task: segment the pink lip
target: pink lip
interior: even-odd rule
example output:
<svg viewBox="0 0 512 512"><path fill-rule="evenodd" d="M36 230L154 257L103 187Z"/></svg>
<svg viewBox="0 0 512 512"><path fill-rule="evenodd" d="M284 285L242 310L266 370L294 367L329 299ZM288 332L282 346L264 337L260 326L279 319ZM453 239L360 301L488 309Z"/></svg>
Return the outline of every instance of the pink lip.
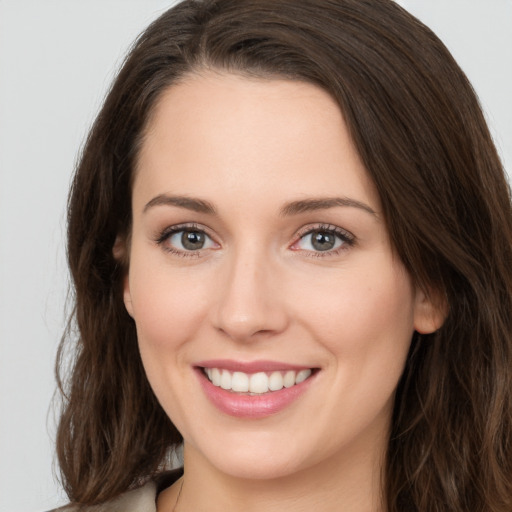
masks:
<svg viewBox="0 0 512 512"><path fill-rule="evenodd" d="M196 367L196 373L203 391L212 404L223 413L239 418L255 419L264 418L282 411L289 406L305 393L316 376L316 372L310 377L301 383L290 387L260 395L250 395L235 393L213 385L203 372L202 368ZM270 371L303 369L307 367L296 367L279 363L265 364L261 362L245 364L223 361L209 361L207 365L197 365L209 368L223 368L232 371L242 371L246 373L255 373L259 371Z"/></svg>

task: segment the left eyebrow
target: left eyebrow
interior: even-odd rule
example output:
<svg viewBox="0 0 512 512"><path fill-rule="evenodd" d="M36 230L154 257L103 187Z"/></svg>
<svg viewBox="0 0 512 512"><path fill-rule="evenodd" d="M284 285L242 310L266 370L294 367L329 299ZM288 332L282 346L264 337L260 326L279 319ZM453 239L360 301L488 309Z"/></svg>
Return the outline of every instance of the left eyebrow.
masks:
<svg viewBox="0 0 512 512"><path fill-rule="evenodd" d="M335 197L333 198L316 198L294 201L287 204L281 209L280 214L282 216L290 216L313 211L333 208L336 207L351 207L360 209L376 217L377 213L368 205L360 201L354 199L343 197Z"/></svg>

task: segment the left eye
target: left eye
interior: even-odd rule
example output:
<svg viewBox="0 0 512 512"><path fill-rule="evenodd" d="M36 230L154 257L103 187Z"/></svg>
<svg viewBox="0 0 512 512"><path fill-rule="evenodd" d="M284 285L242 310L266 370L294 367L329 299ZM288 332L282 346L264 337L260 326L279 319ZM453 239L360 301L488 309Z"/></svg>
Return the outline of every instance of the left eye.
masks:
<svg viewBox="0 0 512 512"><path fill-rule="evenodd" d="M196 230L188 230L184 229L184 230L177 231L168 237L168 244L181 251L198 251L198 250L211 248L215 245L212 239L204 232Z"/></svg>
<svg viewBox="0 0 512 512"><path fill-rule="evenodd" d="M316 252L322 252L331 251L340 247L344 244L349 242L348 237L343 237L335 232L330 230L321 229L317 229L309 232L302 236L298 242L294 244L294 248Z"/></svg>

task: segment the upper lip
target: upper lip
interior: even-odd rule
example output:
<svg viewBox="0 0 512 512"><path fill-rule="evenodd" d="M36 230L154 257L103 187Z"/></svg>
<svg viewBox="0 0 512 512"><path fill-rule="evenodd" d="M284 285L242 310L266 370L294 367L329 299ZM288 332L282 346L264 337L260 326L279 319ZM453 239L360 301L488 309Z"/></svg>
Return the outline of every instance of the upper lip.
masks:
<svg viewBox="0 0 512 512"><path fill-rule="evenodd" d="M266 360L244 361L240 361L225 359L217 359L215 360L209 360L198 362L195 366L203 368L214 368L225 369L232 372L236 372L237 371L249 374L261 372L269 372L282 370L285 371L291 370L296 371L315 368L308 365L292 364L283 362Z"/></svg>

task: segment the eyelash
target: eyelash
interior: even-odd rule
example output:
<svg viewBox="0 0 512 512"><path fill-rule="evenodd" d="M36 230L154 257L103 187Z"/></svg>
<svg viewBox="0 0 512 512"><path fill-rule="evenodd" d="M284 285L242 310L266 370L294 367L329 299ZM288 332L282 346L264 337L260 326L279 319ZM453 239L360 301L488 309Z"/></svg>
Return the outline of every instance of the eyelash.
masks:
<svg viewBox="0 0 512 512"><path fill-rule="evenodd" d="M346 230L330 224L322 224L313 226L309 225L303 228L297 233L296 240L291 246L292 247L297 244L308 235L318 232L322 232L333 235L343 243L337 248L324 251L302 251L309 257L321 258L326 257L335 256L355 245L356 241L356 237ZM213 240L205 227L194 223L189 224L182 224L171 226L158 233L155 238L155 242L167 252L180 257L200 257L204 249L192 250L183 250L177 249L166 243L170 237L177 233L185 231L196 232L205 234L209 239ZM300 249L291 249L297 251Z"/></svg>

